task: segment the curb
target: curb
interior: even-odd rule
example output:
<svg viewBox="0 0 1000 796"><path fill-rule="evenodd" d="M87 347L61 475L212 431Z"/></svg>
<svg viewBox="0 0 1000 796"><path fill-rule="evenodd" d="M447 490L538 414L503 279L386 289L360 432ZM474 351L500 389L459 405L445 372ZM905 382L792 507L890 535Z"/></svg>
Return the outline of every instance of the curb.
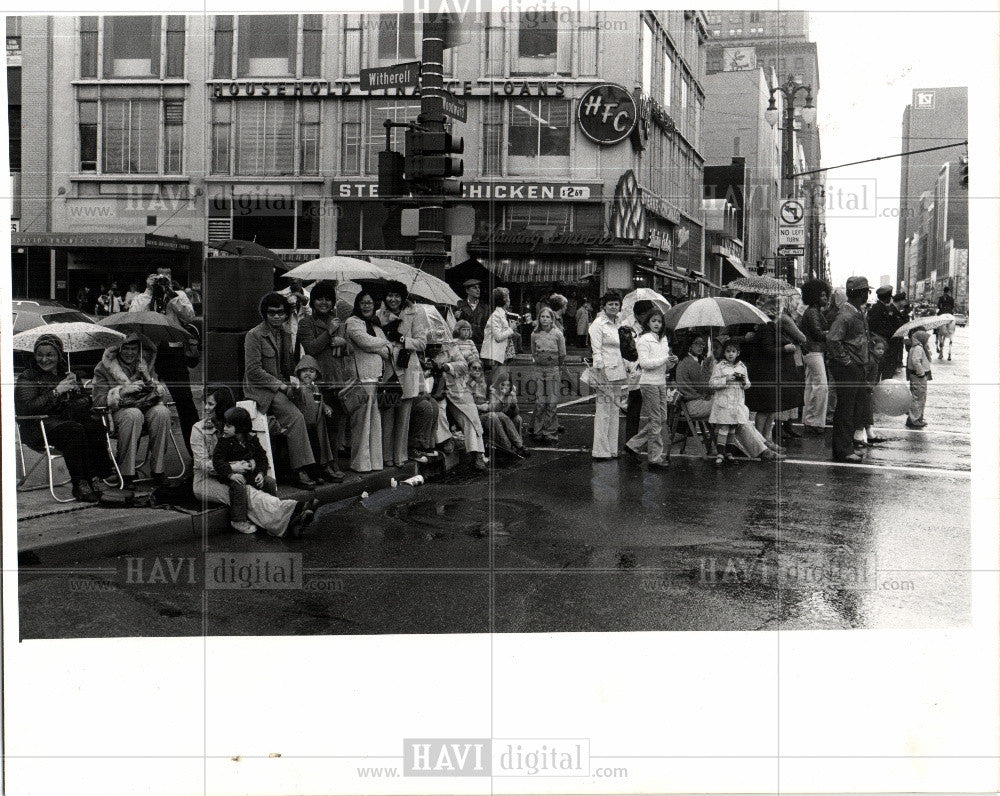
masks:
<svg viewBox="0 0 1000 796"><path fill-rule="evenodd" d="M52 540L47 522L37 530L19 534L18 557L20 566L51 566L133 553L145 549L229 533L228 507L216 506L193 514L167 509L94 509L80 512L88 519L101 518L97 528L80 522L62 538ZM459 465L459 456L451 454L423 465L415 464L402 468L395 467L364 475L341 484L327 484L312 490L285 487L280 491L283 498L299 500L318 498L321 505L388 488L392 478L403 479L421 473L428 482L441 477Z"/></svg>

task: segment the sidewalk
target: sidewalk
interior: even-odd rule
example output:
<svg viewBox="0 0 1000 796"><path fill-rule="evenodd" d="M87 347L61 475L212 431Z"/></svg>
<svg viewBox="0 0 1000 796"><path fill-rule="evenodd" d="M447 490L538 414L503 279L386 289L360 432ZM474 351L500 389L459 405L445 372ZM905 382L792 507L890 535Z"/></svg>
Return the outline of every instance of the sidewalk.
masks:
<svg viewBox="0 0 1000 796"><path fill-rule="evenodd" d="M214 505L199 509L194 502L177 507L107 508L91 504L54 502L46 488L17 493L18 515L18 558L26 563L51 565L134 552L141 549L205 536L230 532L227 507ZM350 473L342 484L328 484L309 490L283 485L279 486L279 497L298 500L317 498L324 504L388 488L392 477L401 480L419 473L429 480L440 476L458 466L459 455L451 454L425 464L413 464L403 468L390 468L365 475ZM56 483L66 478L65 470L60 461L56 468ZM55 488L59 497L69 497L69 485ZM36 472L29 486L46 483Z"/></svg>

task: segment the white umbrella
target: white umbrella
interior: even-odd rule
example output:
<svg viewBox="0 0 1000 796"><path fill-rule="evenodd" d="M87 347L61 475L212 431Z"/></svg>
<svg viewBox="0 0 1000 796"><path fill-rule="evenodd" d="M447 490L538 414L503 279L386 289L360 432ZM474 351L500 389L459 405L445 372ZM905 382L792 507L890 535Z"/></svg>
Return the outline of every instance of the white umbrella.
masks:
<svg viewBox="0 0 1000 796"><path fill-rule="evenodd" d="M12 336L13 350L32 352L38 338L44 335L53 335L61 341L68 360L70 353L104 349L125 340L126 335L118 331L93 323L79 321L48 324L35 327Z"/></svg>
<svg viewBox="0 0 1000 796"><path fill-rule="evenodd" d="M955 317L951 314L941 314L943 315L921 317L907 322L900 326L893 335L893 338L904 337L913 329L921 329L932 330L955 322Z"/></svg>
<svg viewBox="0 0 1000 796"><path fill-rule="evenodd" d="M12 341L14 350L32 352L38 338L44 335L53 335L61 341L65 352L69 353L92 350L104 349L124 340L126 335L118 331L94 323L80 322L64 322L38 326L14 335Z"/></svg>
<svg viewBox="0 0 1000 796"><path fill-rule="evenodd" d="M341 255L334 255L313 260L299 265L283 274L283 278L294 278L306 281L311 280L331 280L339 282L357 279L369 279L386 280L394 278L378 266L360 259Z"/></svg>
<svg viewBox="0 0 1000 796"><path fill-rule="evenodd" d="M663 296L657 292L649 288L642 287L634 290L623 297L621 307L621 314L624 316L634 316L634 304L639 300L651 301L664 314L670 309L671 305L669 301Z"/></svg>
<svg viewBox="0 0 1000 796"><path fill-rule="evenodd" d="M378 266L391 275L392 280L398 281L406 286L409 293L437 304L456 305L461 299L445 281L415 267L395 260L378 258L372 258L372 263Z"/></svg>
<svg viewBox="0 0 1000 796"><path fill-rule="evenodd" d="M453 338L451 330L446 320L440 313L437 308L431 305L419 303L414 305L415 310L426 320L428 329L428 342L439 343L451 342Z"/></svg>
<svg viewBox="0 0 1000 796"><path fill-rule="evenodd" d="M758 308L742 300L724 297L707 297L678 303L665 314L664 320L666 329L674 330L682 328L703 327L723 327L742 324L765 324L770 319Z"/></svg>

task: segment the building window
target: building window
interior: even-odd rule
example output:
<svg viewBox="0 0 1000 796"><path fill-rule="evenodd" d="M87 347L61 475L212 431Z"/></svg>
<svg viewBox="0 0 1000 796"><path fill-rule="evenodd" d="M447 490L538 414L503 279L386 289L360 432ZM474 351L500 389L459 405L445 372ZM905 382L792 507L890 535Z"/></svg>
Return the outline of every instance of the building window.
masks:
<svg viewBox="0 0 1000 796"><path fill-rule="evenodd" d="M598 74L598 54L599 48L598 37L599 23L598 12L589 12L584 20L585 24L581 24L578 30L578 76L592 76Z"/></svg>
<svg viewBox="0 0 1000 796"><path fill-rule="evenodd" d="M213 78L232 78L233 27L233 15L217 15L215 19L214 44Z"/></svg>
<svg viewBox="0 0 1000 796"><path fill-rule="evenodd" d="M357 76L360 70L361 60L362 35L361 24L361 14L344 14L343 43L343 71L345 76Z"/></svg>
<svg viewBox="0 0 1000 796"><path fill-rule="evenodd" d="M180 174L182 170L183 126L183 101L169 101L164 103L164 174Z"/></svg>
<svg viewBox="0 0 1000 796"><path fill-rule="evenodd" d="M739 136L735 136L733 140L733 157L739 157L741 153L740 152L741 140Z"/></svg>
<svg viewBox="0 0 1000 796"><path fill-rule="evenodd" d="M353 175L361 173L361 126L360 103L345 103L341 104L343 115L341 133L341 173Z"/></svg>
<svg viewBox="0 0 1000 796"><path fill-rule="evenodd" d="M749 22L753 23L757 23L761 22L761 14L758 10L758 12L749 12Z"/></svg>
<svg viewBox="0 0 1000 796"><path fill-rule="evenodd" d="M798 73L802 73L805 67L804 58L800 57L796 57L794 60L794 71Z"/></svg>
<svg viewBox="0 0 1000 796"><path fill-rule="evenodd" d="M321 74L323 23L322 14L304 14L303 18L302 43L302 77L315 77Z"/></svg>
<svg viewBox="0 0 1000 796"><path fill-rule="evenodd" d="M232 114L232 102L212 102L212 153L211 167L212 173L221 174L230 174L230 165Z"/></svg>
<svg viewBox="0 0 1000 796"><path fill-rule="evenodd" d="M411 253L416 243L416 236L402 236L400 232L401 208L397 205L390 205L379 202L351 202L338 204L337 238L336 251L399 251ZM446 242L451 240L449 236L445 236Z"/></svg>
<svg viewBox="0 0 1000 796"><path fill-rule="evenodd" d="M642 93L647 96L652 96L653 64L653 32L648 22L643 19L641 34L641 69Z"/></svg>
<svg viewBox="0 0 1000 796"><path fill-rule="evenodd" d="M377 173L378 151L385 147L385 129L382 122L386 119L399 123L415 121L420 112L420 101L388 101L373 101L368 104L368 118L367 127L365 173L373 174ZM404 152L404 131L398 127L391 130L390 144L392 149L398 152Z"/></svg>
<svg viewBox="0 0 1000 796"><path fill-rule="evenodd" d="M570 103L565 100L526 100L522 102L512 101L510 108L510 127L508 139L508 155L513 156L535 157L546 156L568 156L570 148Z"/></svg>
<svg viewBox="0 0 1000 796"><path fill-rule="evenodd" d="M566 232L571 231L571 208L570 204L545 203L515 203L506 208L504 229L517 231L524 230L543 232Z"/></svg>
<svg viewBox="0 0 1000 796"><path fill-rule="evenodd" d="M8 105L8 112L9 134L9 162L11 172L20 172L21 168L22 146L21 119L21 105Z"/></svg>
<svg viewBox="0 0 1000 796"><path fill-rule="evenodd" d="M286 77L295 75L298 20L297 15L240 15L238 21L238 77Z"/></svg>
<svg viewBox="0 0 1000 796"><path fill-rule="evenodd" d="M518 54L519 58L555 58L558 47L558 17L557 12L549 10L520 13L519 18Z"/></svg>
<svg viewBox="0 0 1000 796"><path fill-rule="evenodd" d="M98 52L99 18L95 16L80 17L80 78L98 78Z"/></svg>
<svg viewBox="0 0 1000 796"><path fill-rule="evenodd" d="M211 203L220 205L212 214L221 220L231 219L231 237L243 240L252 240L271 249L319 249L319 233L320 203L316 201L298 201L289 196L270 196L265 203L256 197L244 196L234 196L232 201L221 199Z"/></svg>
<svg viewBox="0 0 1000 796"><path fill-rule="evenodd" d="M160 26L161 20L159 16L110 16L104 18L104 63L103 72L105 78L136 78L160 76Z"/></svg>
<svg viewBox="0 0 1000 796"><path fill-rule="evenodd" d="M665 110L669 108L672 100L673 62L669 57L664 57L663 62L663 75L662 104Z"/></svg>
<svg viewBox="0 0 1000 796"><path fill-rule="evenodd" d="M168 78L180 78L184 76L185 23L185 18L181 15L168 15L167 19L166 42L166 61L164 76Z"/></svg>
<svg viewBox="0 0 1000 796"><path fill-rule="evenodd" d="M96 172L97 166L98 122L97 101L80 101L79 106L80 165L80 172Z"/></svg>
<svg viewBox="0 0 1000 796"><path fill-rule="evenodd" d="M155 100L105 100L102 105L103 114L101 139L103 152L102 171L109 174L157 173L157 151L159 135L159 102Z"/></svg>
<svg viewBox="0 0 1000 796"><path fill-rule="evenodd" d="M267 99L250 102L240 102L236 106L235 153L235 173L241 175L289 175L293 173L294 163L294 100Z"/></svg>
<svg viewBox="0 0 1000 796"><path fill-rule="evenodd" d="M416 18L414 14L383 14L378 15L378 57L380 61L389 60L412 59L416 58Z"/></svg>
<svg viewBox="0 0 1000 796"><path fill-rule="evenodd" d="M489 12L487 16L484 31L485 76L503 76L505 72L504 52L505 32L501 15L495 12Z"/></svg>
<svg viewBox="0 0 1000 796"><path fill-rule="evenodd" d="M605 230L604 219L604 209L602 205L598 204L581 204L574 207L574 211L573 230L579 232L586 232L603 233Z"/></svg>
<svg viewBox="0 0 1000 796"><path fill-rule="evenodd" d="M483 103L483 175L500 175L501 171L502 133L502 101L494 100Z"/></svg>
<svg viewBox="0 0 1000 796"><path fill-rule="evenodd" d="M319 101L300 103L299 128L299 174L314 175L319 173Z"/></svg>

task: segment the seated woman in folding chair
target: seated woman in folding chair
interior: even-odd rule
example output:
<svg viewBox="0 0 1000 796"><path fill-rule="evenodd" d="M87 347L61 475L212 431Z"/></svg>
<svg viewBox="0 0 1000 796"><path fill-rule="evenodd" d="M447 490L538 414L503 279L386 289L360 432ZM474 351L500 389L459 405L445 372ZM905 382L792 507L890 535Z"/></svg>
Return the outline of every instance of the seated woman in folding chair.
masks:
<svg viewBox="0 0 1000 796"><path fill-rule="evenodd" d="M677 366L675 374L676 386L693 421L707 421L711 412L714 391L709 389L708 384L715 362L710 352L706 354L707 342L705 336L697 335L690 340L686 355ZM784 458L775 445L761 435L750 422L736 425L736 441L750 457L771 460Z"/></svg>
<svg viewBox="0 0 1000 796"><path fill-rule="evenodd" d="M133 332L119 345L108 348L94 371L93 402L96 407L107 407L117 432L117 450L115 457L123 478L124 489L134 489L137 457L143 427L149 430L149 459L152 481L158 487L168 482L164 471L167 445L171 432L171 415L165 402L170 400L170 392L159 380L154 369L156 347L146 337Z"/></svg>
<svg viewBox="0 0 1000 796"><path fill-rule="evenodd" d="M44 445L41 423L49 444L61 452L72 481L72 496L82 502L98 502L99 478L111 473L111 464L107 455L104 426L91 416L91 405L74 373L69 372L62 343L55 335L44 334L35 342L33 359L17 379L14 396L16 414L23 416L46 416L43 421L23 421L20 431L22 443L33 449L42 450Z"/></svg>

